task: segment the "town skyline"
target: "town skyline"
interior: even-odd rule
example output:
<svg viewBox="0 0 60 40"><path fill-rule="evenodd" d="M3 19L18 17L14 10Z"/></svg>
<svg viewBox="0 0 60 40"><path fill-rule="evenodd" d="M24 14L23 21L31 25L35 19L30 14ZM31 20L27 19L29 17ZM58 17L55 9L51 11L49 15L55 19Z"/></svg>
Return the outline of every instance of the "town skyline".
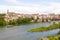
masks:
<svg viewBox="0 0 60 40"><path fill-rule="evenodd" d="M28 13L26 14L33 13L46 13L44 14L53 13L60 14L60 0L1 0L0 3L0 13L6 13L6 10L10 10L10 11L14 12L18 13L16 12L21 13Z"/></svg>
<svg viewBox="0 0 60 40"><path fill-rule="evenodd" d="M42 12L38 13L39 12L32 13L28 13L20 12L16 12L8 10L6 10L6 12L2 13L4 12L1 13L0 11L0 14L7 14L7 12L14 13L21 14L41 14L45 15L52 14L59 14L60 16L60 13L54 13L50 12L50 13L45 12L41 13Z"/></svg>

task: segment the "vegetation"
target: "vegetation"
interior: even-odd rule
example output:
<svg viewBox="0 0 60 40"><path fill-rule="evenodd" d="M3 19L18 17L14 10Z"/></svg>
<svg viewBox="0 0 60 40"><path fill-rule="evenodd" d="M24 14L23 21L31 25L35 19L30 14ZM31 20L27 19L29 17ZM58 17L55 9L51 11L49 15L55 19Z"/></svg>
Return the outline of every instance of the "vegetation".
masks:
<svg viewBox="0 0 60 40"><path fill-rule="evenodd" d="M8 23L8 25L18 25L22 24L31 23L29 22L33 19L29 18L19 18L16 20L10 20Z"/></svg>
<svg viewBox="0 0 60 40"><path fill-rule="evenodd" d="M16 22L18 23L16 24L22 24L22 18L18 18Z"/></svg>
<svg viewBox="0 0 60 40"><path fill-rule="evenodd" d="M5 14L0 14L0 17L5 16Z"/></svg>
<svg viewBox="0 0 60 40"><path fill-rule="evenodd" d="M30 18L18 18L17 21L18 24L30 23L32 19Z"/></svg>
<svg viewBox="0 0 60 40"><path fill-rule="evenodd" d="M17 25L29 23L34 19L32 18L19 18L15 20L10 20L9 22L5 22L4 18L5 14L0 14L0 26L11 25Z"/></svg>
<svg viewBox="0 0 60 40"><path fill-rule="evenodd" d="M8 23L8 25L16 25L16 22L13 20L14 21L10 20Z"/></svg>
<svg viewBox="0 0 60 40"><path fill-rule="evenodd" d="M51 40L60 40L60 30L56 36L49 36L46 38L42 38L39 40L48 40L46 39Z"/></svg>
<svg viewBox="0 0 60 40"><path fill-rule="evenodd" d="M5 20L4 19L4 15L6 14L0 14L0 27L3 26L7 25L6 24Z"/></svg>
<svg viewBox="0 0 60 40"><path fill-rule="evenodd" d="M60 31L59 31L57 35L60 35Z"/></svg>
<svg viewBox="0 0 60 40"><path fill-rule="evenodd" d="M47 27L44 27L36 28L29 30L27 31L29 32L41 32L51 30L55 29L60 28L60 23L58 24L55 23Z"/></svg>
<svg viewBox="0 0 60 40"><path fill-rule="evenodd" d="M3 18L0 18L0 26L4 26L6 24Z"/></svg>
<svg viewBox="0 0 60 40"><path fill-rule="evenodd" d="M59 40L59 37L57 36L50 36L46 38L42 38L39 40Z"/></svg>

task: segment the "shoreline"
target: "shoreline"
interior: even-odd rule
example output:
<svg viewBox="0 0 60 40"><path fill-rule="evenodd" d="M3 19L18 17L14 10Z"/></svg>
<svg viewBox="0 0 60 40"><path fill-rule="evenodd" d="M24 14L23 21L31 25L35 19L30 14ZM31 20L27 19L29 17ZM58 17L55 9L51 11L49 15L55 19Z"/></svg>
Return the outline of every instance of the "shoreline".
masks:
<svg viewBox="0 0 60 40"><path fill-rule="evenodd" d="M47 27L46 27L34 28L30 30L27 31L29 32L41 32L51 30L55 29L59 29L60 28L60 24L53 24L51 25Z"/></svg>
<svg viewBox="0 0 60 40"><path fill-rule="evenodd" d="M11 27L23 25L35 24L38 23L47 23L56 22L60 22L60 21L52 21L50 22L36 22L24 23L17 25L19 24L15 25L5 25L5 27L10 28ZM1 27L2 27L2 26L1 25Z"/></svg>

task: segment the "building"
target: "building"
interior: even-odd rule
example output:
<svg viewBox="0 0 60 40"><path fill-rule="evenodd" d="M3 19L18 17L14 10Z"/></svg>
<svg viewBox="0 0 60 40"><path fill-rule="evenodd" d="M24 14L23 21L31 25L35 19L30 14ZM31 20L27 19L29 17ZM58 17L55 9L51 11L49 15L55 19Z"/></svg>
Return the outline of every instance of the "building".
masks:
<svg viewBox="0 0 60 40"><path fill-rule="evenodd" d="M5 19L4 17L5 21L8 21L9 23L9 20L15 20L19 18L33 18L34 20L32 21L37 20L37 22L44 22L54 20L60 20L60 14L47 14L49 15L43 14L25 14L21 13L9 12L8 9L6 14L5 15Z"/></svg>

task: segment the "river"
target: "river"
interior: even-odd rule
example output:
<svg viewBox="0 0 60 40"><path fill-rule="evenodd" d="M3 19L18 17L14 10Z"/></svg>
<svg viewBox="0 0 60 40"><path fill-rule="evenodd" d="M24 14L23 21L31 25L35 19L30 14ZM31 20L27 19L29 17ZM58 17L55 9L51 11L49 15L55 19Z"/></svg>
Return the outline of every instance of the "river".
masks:
<svg viewBox="0 0 60 40"><path fill-rule="evenodd" d="M44 26L48 26L52 24L52 21L51 23L45 22L47 23L40 23L28 24L24 25L16 26L9 28L0 28L0 40L38 40L42 37L46 37L50 35L56 35L58 33L59 29L52 30L43 32L38 32L30 33L32 32L27 32L27 30L31 30L30 29L39 27Z"/></svg>

